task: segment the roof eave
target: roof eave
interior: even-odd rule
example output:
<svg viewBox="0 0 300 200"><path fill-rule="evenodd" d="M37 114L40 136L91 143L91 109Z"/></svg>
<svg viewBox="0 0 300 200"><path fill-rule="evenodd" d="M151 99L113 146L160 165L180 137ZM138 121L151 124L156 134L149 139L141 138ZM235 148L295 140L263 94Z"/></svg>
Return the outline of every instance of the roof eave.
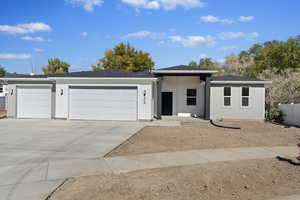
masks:
<svg viewBox="0 0 300 200"><path fill-rule="evenodd" d="M215 84L270 84L273 82L271 81L210 81L210 83Z"/></svg>
<svg viewBox="0 0 300 200"><path fill-rule="evenodd" d="M128 80L132 79L137 80L157 80L157 78L153 77L49 77L49 80L76 80L74 79L81 80L99 80L99 79L103 80L107 79L105 80L112 80L116 79L121 80Z"/></svg>
<svg viewBox="0 0 300 200"><path fill-rule="evenodd" d="M116 79L121 80L128 80L132 79L137 80L157 80L157 78L153 77L49 77L47 78L0 78L0 80L7 81L47 81L64 80L73 80L77 79L78 80L97 80L101 79L102 80L112 80Z"/></svg>
<svg viewBox="0 0 300 200"><path fill-rule="evenodd" d="M27 78L23 77L25 78L0 78L0 80L7 81L49 81L47 82L52 81L47 78Z"/></svg>
<svg viewBox="0 0 300 200"><path fill-rule="evenodd" d="M157 74L211 74L216 73L219 71L213 70L152 70L152 73Z"/></svg>

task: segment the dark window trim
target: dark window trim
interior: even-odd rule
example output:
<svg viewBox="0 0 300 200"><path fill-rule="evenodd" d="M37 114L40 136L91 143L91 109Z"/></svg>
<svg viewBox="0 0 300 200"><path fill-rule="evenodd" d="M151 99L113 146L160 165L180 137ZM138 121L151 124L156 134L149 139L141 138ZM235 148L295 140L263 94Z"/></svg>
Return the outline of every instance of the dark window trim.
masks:
<svg viewBox="0 0 300 200"><path fill-rule="evenodd" d="M248 108L250 105L250 87L240 87L242 88L241 91L242 92L241 95L241 107L246 108ZM248 88L248 96L243 96L243 88ZM248 99L248 105L243 105L243 99L246 98Z"/></svg>
<svg viewBox="0 0 300 200"><path fill-rule="evenodd" d="M232 87L230 86L227 86L223 87L223 106L226 107L231 107L232 105ZM225 88L230 88L230 96L226 95L225 94ZM225 99L229 99L229 105L225 105Z"/></svg>
<svg viewBox="0 0 300 200"><path fill-rule="evenodd" d="M196 106L197 104L197 89L195 88L187 88L186 91L186 105L189 106ZM192 90L193 90L192 94L193 93L196 95L191 95L187 94L190 93L187 91Z"/></svg>

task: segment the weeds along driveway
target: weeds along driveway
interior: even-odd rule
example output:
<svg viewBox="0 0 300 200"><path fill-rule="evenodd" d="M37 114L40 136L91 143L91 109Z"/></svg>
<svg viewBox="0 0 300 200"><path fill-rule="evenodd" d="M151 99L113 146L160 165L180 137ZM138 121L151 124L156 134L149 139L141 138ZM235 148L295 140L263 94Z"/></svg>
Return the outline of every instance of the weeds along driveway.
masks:
<svg viewBox="0 0 300 200"><path fill-rule="evenodd" d="M145 126L141 123L137 122L117 122L77 121L55 120L28 120L4 119L0 121L0 200L5 199L41 199L64 181L64 174L72 172L73 165L64 165L64 162L75 160L74 164L78 166L82 160L94 160L96 161ZM95 166L86 166L82 164L82 169L88 169ZM49 176L53 170L59 175L53 176ZM101 163L95 163L96 167L101 167ZM53 168L49 172L49 166L57 166Z"/></svg>

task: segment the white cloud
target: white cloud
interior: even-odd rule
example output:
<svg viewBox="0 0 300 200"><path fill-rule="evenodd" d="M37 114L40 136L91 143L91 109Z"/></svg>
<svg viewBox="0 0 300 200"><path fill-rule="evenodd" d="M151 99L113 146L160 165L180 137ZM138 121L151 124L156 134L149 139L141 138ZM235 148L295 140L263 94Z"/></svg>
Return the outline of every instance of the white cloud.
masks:
<svg viewBox="0 0 300 200"><path fill-rule="evenodd" d="M160 8L160 4L156 1L149 1L151 2L147 3L147 9L159 9Z"/></svg>
<svg viewBox="0 0 300 200"><path fill-rule="evenodd" d="M159 9L161 8L165 10L170 10L175 9L178 7L182 7L188 9L196 7L200 7L204 6L204 3L201 1L203 0L122 0L123 3L127 4L136 8L153 9Z"/></svg>
<svg viewBox="0 0 300 200"><path fill-rule="evenodd" d="M223 32L219 34L219 37L224 40L229 39L243 38L248 39L252 39L257 37L260 35L256 32L249 33L239 32Z"/></svg>
<svg viewBox="0 0 300 200"><path fill-rule="evenodd" d="M86 32L81 32L80 35L84 37L85 37L89 34Z"/></svg>
<svg viewBox="0 0 300 200"><path fill-rule="evenodd" d="M253 16L240 16L239 19L239 21L244 22L249 22L255 20L255 17Z"/></svg>
<svg viewBox="0 0 300 200"><path fill-rule="evenodd" d="M223 19L210 15L206 16L204 16L200 17L200 20L204 22L211 23L226 23L231 24L229 23L234 23L234 20L223 18L225 19Z"/></svg>
<svg viewBox="0 0 300 200"><path fill-rule="evenodd" d="M84 7L82 8L88 12L92 12L94 11L94 7L99 6L101 6L103 4L103 0L65 0L66 2L76 6Z"/></svg>
<svg viewBox="0 0 300 200"><path fill-rule="evenodd" d="M45 50L41 48L34 48L34 51L37 52L43 52Z"/></svg>
<svg viewBox="0 0 300 200"><path fill-rule="evenodd" d="M123 38L147 38L151 37L151 38L155 37L156 34L148 31L137 31L139 32L130 33L126 35L123 36Z"/></svg>
<svg viewBox="0 0 300 200"><path fill-rule="evenodd" d="M44 42L48 40L46 40L42 37L36 37L28 36L24 36L20 38L23 40L33 41L40 42Z"/></svg>
<svg viewBox="0 0 300 200"><path fill-rule="evenodd" d="M39 32L44 31L51 31L52 29L50 26L44 23L38 22L33 22L35 23L22 24L18 24L13 26L9 25L0 25L0 33L15 34L23 34Z"/></svg>
<svg viewBox="0 0 300 200"><path fill-rule="evenodd" d="M206 54L200 54L199 57L200 59L207 58L209 56Z"/></svg>
<svg viewBox="0 0 300 200"><path fill-rule="evenodd" d="M215 43L215 39L211 36L210 35L206 36L192 36L182 37L177 35L175 36L170 36L169 38L172 42L181 44L182 45L186 47L200 46L203 45L210 45Z"/></svg>
<svg viewBox="0 0 300 200"><path fill-rule="evenodd" d="M0 54L0 59L28 59L32 57L32 55L30 54L17 54L3 53L5 54Z"/></svg>
<svg viewBox="0 0 300 200"><path fill-rule="evenodd" d="M231 46L224 46L220 48L221 50L226 51L237 49L238 49L238 47L234 45L229 45Z"/></svg>

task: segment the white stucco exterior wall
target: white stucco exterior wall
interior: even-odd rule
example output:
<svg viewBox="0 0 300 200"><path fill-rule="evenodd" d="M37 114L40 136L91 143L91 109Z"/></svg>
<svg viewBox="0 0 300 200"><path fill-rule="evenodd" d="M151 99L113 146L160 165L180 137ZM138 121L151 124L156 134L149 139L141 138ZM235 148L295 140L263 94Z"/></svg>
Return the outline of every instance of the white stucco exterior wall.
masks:
<svg viewBox="0 0 300 200"><path fill-rule="evenodd" d="M68 116L68 106L65 105L68 104L68 93L69 95L68 89L68 85L66 84L56 84L56 91L55 95L56 99L55 112L55 118L67 118Z"/></svg>
<svg viewBox="0 0 300 200"><path fill-rule="evenodd" d="M153 118L153 111L152 90L152 84L142 84L137 86L138 88L138 119L141 120L152 120Z"/></svg>
<svg viewBox="0 0 300 200"><path fill-rule="evenodd" d="M205 82L200 80L200 76L164 76L162 80L162 92L173 92L173 115L185 116L189 116L193 114L197 114L198 116L203 117L204 116L205 94ZM196 106L188 106L186 100L187 102L187 89L197 89L197 101Z"/></svg>
<svg viewBox="0 0 300 200"><path fill-rule="evenodd" d="M137 80L133 79L123 80L119 80L115 79L111 80L108 79L104 80L99 79L91 80L86 79L84 80L80 80L56 80L56 107L55 118L68 118L69 94L69 87L72 86L112 86L121 87L132 86L137 87L138 97L137 101L138 117L137 115L138 120L152 120L154 115L153 110L154 112L153 94L153 80ZM61 90L63 90L63 95L61 95Z"/></svg>
<svg viewBox="0 0 300 200"><path fill-rule="evenodd" d="M249 107L242 107L242 86L231 86L231 106L224 106L223 86L212 86L210 89L210 119L242 119L265 120L265 87L249 87Z"/></svg>
<svg viewBox="0 0 300 200"><path fill-rule="evenodd" d="M7 111L7 116L10 117L16 117L16 111L17 107L16 109L17 94L16 85L14 84L9 84L7 87L7 93L8 91L7 98L7 103L6 107Z"/></svg>

